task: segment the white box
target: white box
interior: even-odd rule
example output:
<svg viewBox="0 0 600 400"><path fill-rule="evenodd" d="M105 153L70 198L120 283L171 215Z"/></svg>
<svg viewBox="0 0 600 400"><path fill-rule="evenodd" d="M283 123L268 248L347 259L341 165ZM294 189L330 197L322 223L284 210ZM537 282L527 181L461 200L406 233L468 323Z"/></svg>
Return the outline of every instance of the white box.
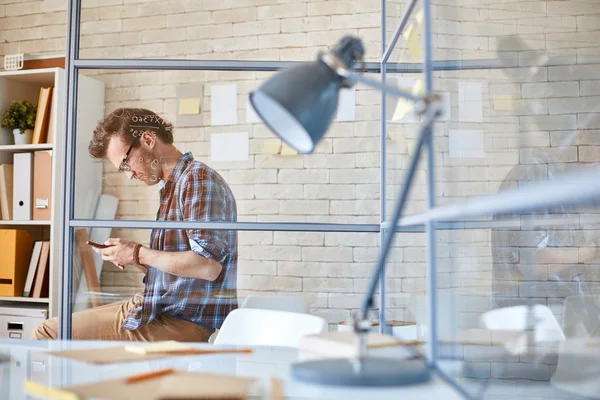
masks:
<svg viewBox="0 0 600 400"><path fill-rule="evenodd" d="M46 305L32 304L26 304L17 306L0 306L0 339L23 339L28 340L36 326L47 319L48 309Z"/></svg>

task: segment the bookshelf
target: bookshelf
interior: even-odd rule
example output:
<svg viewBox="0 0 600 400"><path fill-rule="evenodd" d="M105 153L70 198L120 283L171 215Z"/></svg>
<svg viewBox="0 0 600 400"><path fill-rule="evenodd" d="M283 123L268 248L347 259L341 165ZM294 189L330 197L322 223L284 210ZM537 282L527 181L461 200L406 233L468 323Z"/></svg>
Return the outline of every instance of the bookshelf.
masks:
<svg viewBox="0 0 600 400"><path fill-rule="evenodd" d="M60 267L58 264L59 252L62 247L62 239L59 234L60 211L64 203L62 198L63 180L61 168L66 156L62 147L65 126L64 121L64 108L65 70L61 68L45 68L39 69L0 72L0 112L7 108L12 100L27 100L37 105L40 88L54 86L52 115L54 138L53 143L29 145L0 145L0 163L11 163L14 153L45 151L52 151L52 186L50 220L0 221L0 229L25 229L29 231L34 240L51 240L48 269L49 285L49 294L48 298L14 297L0 296L0 306L17 307L21 304L24 309L34 303L47 308L49 317L57 316L59 295L58 291ZM104 83L96 79L80 74L78 82L78 111L76 127L75 194L75 218L93 218L97 201L102 189L102 164L93 162L88 155L87 148L95 125L104 115ZM6 129L0 134L13 134Z"/></svg>

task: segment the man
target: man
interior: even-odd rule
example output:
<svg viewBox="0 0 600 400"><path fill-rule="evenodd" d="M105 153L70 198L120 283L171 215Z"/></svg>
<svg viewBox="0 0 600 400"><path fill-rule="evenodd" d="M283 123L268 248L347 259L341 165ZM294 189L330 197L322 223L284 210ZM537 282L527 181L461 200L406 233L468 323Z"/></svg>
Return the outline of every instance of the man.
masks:
<svg viewBox="0 0 600 400"><path fill-rule="evenodd" d="M134 265L144 272L145 293L136 294L129 300L74 313L72 321L72 339L153 341L164 340L191 341L206 341L213 332L220 327L228 313L237 307L236 279L237 275L237 233L233 231L211 231L196 229L153 229L149 247L124 239L111 238L106 241L107 249L93 248L105 260L111 262L121 269L126 265ZM212 221L234 222L237 218L236 202L230 188L220 175L203 163L194 160L191 153L182 154L173 144L172 125L147 109L121 109L114 111L98 124L89 146L89 154L96 159L108 158L115 168L124 173L131 179L137 179L148 185L159 185L160 205L156 220L207 222ZM56 339L58 322L54 317L39 325L31 337L38 339Z"/></svg>

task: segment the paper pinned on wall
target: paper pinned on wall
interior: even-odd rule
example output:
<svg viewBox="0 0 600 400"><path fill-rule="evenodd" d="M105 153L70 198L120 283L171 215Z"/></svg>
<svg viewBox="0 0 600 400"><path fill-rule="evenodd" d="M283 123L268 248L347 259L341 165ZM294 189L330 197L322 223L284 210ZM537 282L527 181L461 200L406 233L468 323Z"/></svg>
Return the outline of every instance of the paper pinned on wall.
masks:
<svg viewBox="0 0 600 400"><path fill-rule="evenodd" d="M249 123L257 123L262 122L262 121L254 109L251 103L250 102L249 98L247 98L246 103L246 122Z"/></svg>
<svg viewBox="0 0 600 400"><path fill-rule="evenodd" d="M299 153L297 151L285 143L282 143L281 153L279 153L283 156L291 156L296 155Z"/></svg>
<svg viewBox="0 0 600 400"><path fill-rule="evenodd" d="M459 121L466 122L483 122L483 95L482 84L479 82L459 82L458 86L459 102Z"/></svg>
<svg viewBox="0 0 600 400"><path fill-rule="evenodd" d="M338 107L337 111L336 120L339 121L354 121L356 118L356 91L355 86L351 88L344 88L340 90L339 95Z"/></svg>
<svg viewBox="0 0 600 400"><path fill-rule="evenodd" d="M401 98L394 96L386 96L386 114L388 122L413 123L419 122L414 113L410 112L414 107L413 103ZM394 85L394 84L400 89L406 92L412 92L416 84L417 86L417 79L412 76L400 76L398 77L388 78L389 84Z"/></svg>
<svg viewBox="0 0 600 400"><path fill-rule="evenodd" d="M423 80L420 78L418 78L415 82L412 88L412 94L415 96L422 96L424 95L424 91Z"/></svg>
<svg viewBox="0 0 600 400"><path fill-rule="evenodd" d="M395 109L392 118L392 122L408 122L408 118L413 117L412 113L414 106L412 102L408 100L403 98L399 98Z"/></svg>
<svg viewBox="0 0 600 400"><path fill-rule="evenodd" d="M508 95L495 95L493 98L493 107L495 111L509 111L513 110L512 96Z"/></svg>
<svg viewBox="0 0 600 400"><path fill-rule="evenodd" d="M247 161L249 157L249 136L247 132L242 132L238 133L215 133L211 134L211 140L210 149L211 161L225 162L232 161Z"/></svg>
<svg viewBox="0 0 600 400"><path fill-rule="evenodd" d="M237 84L226 84L224 85L215 85L211 86L211 125L215 126L222 125L233 125L237 124Z"/></svg>
<svg viewBox="0 0 600 400"><path fill-rule="evenodd" d="M180 98L179 101L179 105L178 114L183 115L192 115L200 113L200 108L201 98Z"/></svg>
<svg viewBox="0 0 600 400"><path fill-rule="evenodd" d="M266 142L265 142L262 149L262 153L265 154L279 154L281 150L282 146L282 142L279 140L270 140Z"/></svg>
<svg viewBox="0 0 600 400"><path fill-rule="evenodd" d="M452 158L482 158L485 156L483 138L483 132L480 130L449 130L449 156Z"/></svg>
<svg viewBox="0 0 600 400"><path fill-rule="evenodd" d="M418 30L415 26L415 24L411 24L411 25L407 27L403 35L410 53L411 60L417 60L421 59L421 48L420 43L418 39Z"/></svg>
<svg viewBox="0 0 600 400"><path fill-rule="evenodd" d="M419 26L422 26L423 22L424 15L423 13L423 9L421 9L416 13L415 18Z"/></svg>

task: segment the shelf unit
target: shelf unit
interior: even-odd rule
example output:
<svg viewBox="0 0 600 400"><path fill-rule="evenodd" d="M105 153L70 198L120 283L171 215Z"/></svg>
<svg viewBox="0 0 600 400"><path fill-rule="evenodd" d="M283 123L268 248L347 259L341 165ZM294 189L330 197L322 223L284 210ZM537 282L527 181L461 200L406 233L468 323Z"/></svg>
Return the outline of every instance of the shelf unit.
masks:
<svg viewBox="0 0 600 400"><path fill-rule="evenodd" d="M63 182L61 167L66 156L62 147L65 129L64 120L64 108L65 70L61 68L46 68L34 70L24 70L0 72L0 112L7 108L12 100L27 100L37 105L40 87L53 86L53 103L54 138L53 143L32 145L0 145L0 162L12 163L13 154L25 152L52 151L52 198L51 221L32 220L28 221L0 221L0 229L27 229L35 240L49 240L56 244L60 243L59 231L58 227L60 212L64 199L62 198ZM104 82L80 74L79 79L79 95L80 101L77 121L76 178L75 196L78 201L74 209L76 218L93 218L97 200L102 188L102 164L93 162L88 155L87 146L96 124L104 115ZM59 245L51 245L49 259L49 298L0 297L0 306L17 307L21 304L37 304L47 306L49 318L58 315L59 254ZM4 130L1 134L13 134L9 130Z"/></svg>

